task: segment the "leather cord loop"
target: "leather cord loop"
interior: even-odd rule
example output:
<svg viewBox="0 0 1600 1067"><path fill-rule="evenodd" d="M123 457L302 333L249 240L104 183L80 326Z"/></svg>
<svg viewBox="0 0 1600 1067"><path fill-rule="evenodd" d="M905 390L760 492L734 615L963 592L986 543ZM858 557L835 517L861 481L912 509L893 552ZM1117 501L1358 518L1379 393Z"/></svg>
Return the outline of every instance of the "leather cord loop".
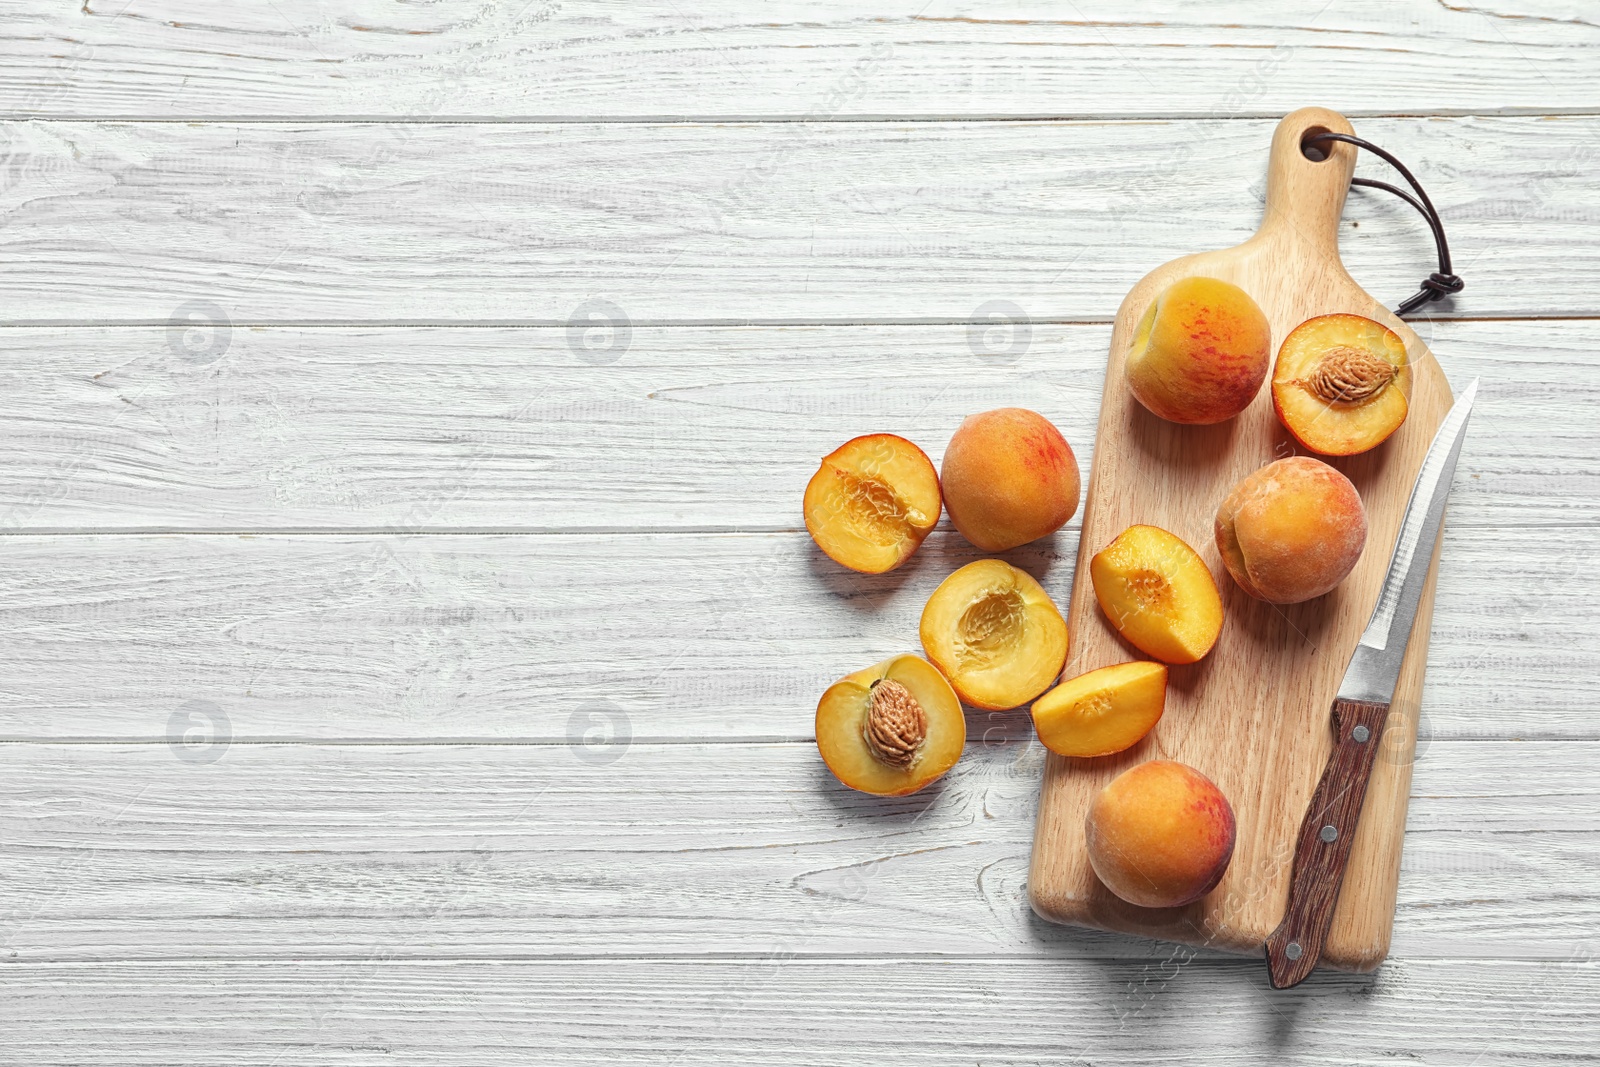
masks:
<svg viewBox="0 0 1600 1067"><path fill-rule="evenodd" d="M1402 189L1384 182L1357 177L1351 179L1353 185L1384 190L1403 199L1424 216L1434 234L1440 269L1422 282L1419 292L1400 304L1395 313L1403 316L1445 296L1461 292L1465 286L1464 281L1453 273L1448 245L1441 219L1424 189L1408 168L1391 154L1368 141L1351 135L1328 132L1305 138L1303 145L1323 141L1341 141L1371 152L1388 163L1403 176L1416 193L1415 197Z"/></svg>

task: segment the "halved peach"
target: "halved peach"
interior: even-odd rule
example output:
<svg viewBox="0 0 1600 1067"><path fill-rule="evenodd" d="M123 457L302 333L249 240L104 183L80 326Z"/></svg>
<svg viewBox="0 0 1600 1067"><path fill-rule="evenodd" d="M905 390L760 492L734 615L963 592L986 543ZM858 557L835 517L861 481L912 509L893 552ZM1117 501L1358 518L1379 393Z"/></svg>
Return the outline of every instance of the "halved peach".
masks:
<svg viewBox="0 0 1600 1067"><path fill-rule="evenodd" d="M816 711L815 730L818 749L830 771L845 785L870 794L896 796L913 793L939 778L959 759L965 744L965 720L960 703L948 682L930 663L913 654L898 655L838 681L823 694Z"/></svg>
<svg viewBox="0 0 1600 1067"><path fill-rule="evenodd" d="M925 453L910 441L892 434L872 434L852 439L824 458L803 495L806 527L821 550L841 565L866 573L883 573L901 565L917 548L937 524L942 503L937 473Z"/></svg>
<svg viewBox="0 0 1600 1067"><path fill-rule="evenodd" d="M1395 432L1407 417L1412 378L1404 343L1393 331L1373 320L1355 314L1332 314L1309 319L1290 333L1281 346L1273 374L1272 395L1279 420L1302 446L1325 455L1351 455L1371 450Z"/></svg>
<svg viewBox="0 0 1600 1067"><path fill-rule="evenodd" d="M924 650L965 702L987 710L1005 710L1019 706L1042 693L1060 673L1068 647L1068 626L1041 585L1025 572L1001 560L985 559L966 565L948 576L930 597L921 616L920 635Z"/></svg>
<svg viewBox="0 0 1600 1067"><path fill-rule="evenodd" d="M1031 712L1039 740L1053 752L1070 757L1096 757L1123 751L1142 739L1159 720L1163 712L1168 670L1161 664L1141 661L1119 664L1091 671L1056 686L1033 704Z"/></svg>
<svg viewBox="0 0 1600 1067"><path fill-rule="evenodd" d="M1191 664L1206 655L1215 644L1224 620L1221 598L1208 567L1192 547L1173 534L1156 526L1132 525L1091 559L1090 574L1097 599L1108 620L1125 639L1142 651L1169 664Z"/></svg>

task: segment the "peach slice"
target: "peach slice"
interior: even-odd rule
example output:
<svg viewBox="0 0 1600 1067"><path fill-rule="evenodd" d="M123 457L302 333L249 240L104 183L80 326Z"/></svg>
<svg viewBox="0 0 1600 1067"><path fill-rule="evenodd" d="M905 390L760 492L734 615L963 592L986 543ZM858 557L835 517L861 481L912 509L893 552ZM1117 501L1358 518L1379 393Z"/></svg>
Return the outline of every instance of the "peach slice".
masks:
<svg viewBox="0 0 1600 1067"><path fill-rule="evenodd" d="M971 544L987 552L1005 551L1053 533L1070 519L1079 505L1080 474L1073 451L1059 430L1040 414L1021 408L1003 408L968 417L954 434L944 456L941 469L945 507L953 524Z"/></svg>
<svg viewBox="0 0 1600 1067"><path fill-rule="evenodd" d="M930 663L913 654L894 657L838 681L823 694L816 711L815 730L818 749L829 770L846 786L875 795L898 796L913 793L941 777L961 756L965 741L965 721L961 706L949 683Z"/></svg>
<svg viewBox="0 0 1600 1067"><path fill-rule="evenodd" d="M1187 424L1212 424L1234 417L1247 408L1261 388L1271 361L1271 333L1268 321L1258 304L1238 286L1210 277L1186 277L1172 283L1153 300L1140 319L1125 364L1125 374L1133 395L1153 414L1170 421Z"/></svg>
<svg viewBox="0 0 1600 1067"><path fill-rule="evenodd" d="M1132 525L1090 560L1090 574L1096 597L1103 612L1121 636L1143 652L1169 664L1195 663L1209 652L1218 638L1224 619L1222 601L1209 569L1193 548L1173 534L1156 526Z"/></svg>
<svg viewBox="0 0 1600 1067"><path fill-rule="evenodd" d="M1282 343L1273 375L1272 394L1279 421L1303 447L1325 455L1352 455L1372 449L1392 435L1406 419L1411 388L1411 372L1404 343L1393 331L1373 320L1353 314L1333 314L1313 318L1299 325Z"/></svg>
<svg viewBox="0 0 1600 1067"><path fill-rule="evenodd" d="M1096 757L1123 751L1142 739L1158 721L1163 713L1168 669L1161 664L1141 661L1114 665L1089 672L1056 686L1033 704L1031 712L1039 740L1053 752L1069 757Z"/></svg>
<svg viewBox="0 0 1600 1067"><path fill-rule="evenodd" d="M865 573L881 573L894 569L907 559L934 528L940 515L941 501L937 472L924 452L909 440L890 434L873 434L852 439L825 457L808 484L804 496L804 516L808 531L824 553L843 566Z"/></svg>
<svg viewBox="0 0 1600 1067"><path fill-rule="evenodd" d="M1252 597L1278 604L1298 603L1330 592L1351 572L1363 551L1367 533L1365 508L1353 484L1341 472L1311 457L1290 457L1268 465L1241 479L1220 505L1215 522L1215 537L1225 566L1239 587Z"/></svg>
<svg viewBox="0 0 1600 1067"><path fill-rule="evenodd" d="M1060 673L1068 647L1068 626L1041 585L1025 572L1001 560L985 559L966 565L948 576L930 597L921 616L920 637L930 660L943 672L963 701L985 710L1005 710L1019 706L1042 693Z"/></svg>
<svg viewBox="0 0 1600 1067"><path fill-rule="evenodd" d="M1134 905L1156 908L1179 907L1196 901L1217 886L1226 871L1235 845L1236 824L1231 805L1215 784L1197 770L1175 761L1158 760L1139 764L1119 774L1094 798L1087 819L1087 844L1091 868L1113 894Z"/></svg>

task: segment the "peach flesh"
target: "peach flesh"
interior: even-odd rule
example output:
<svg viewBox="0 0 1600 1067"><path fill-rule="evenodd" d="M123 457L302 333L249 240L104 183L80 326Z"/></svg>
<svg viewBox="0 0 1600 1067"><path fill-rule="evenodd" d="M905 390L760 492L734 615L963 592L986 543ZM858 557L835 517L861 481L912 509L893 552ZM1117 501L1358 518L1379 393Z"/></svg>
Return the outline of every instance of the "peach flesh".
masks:
<svg viewBox="0 0 1600 1067"><path fill-rule="evenodd" d="M1090 575L1098 603L1106 617L1123 638L1146 654L1170 664L1189 664L1205 657L1216 643L1224 621L1223 604L1209 568L1192 547L1169 531L1150 525L1132 525L1090 560Z"/></svg>
<svg viewBox="0 0 1600 1067"><path fill-rule="evenodd" d="M820 549L839 564L864 573L881 573L899 567L920 545L937 523L940 511L940 493L937 474L927 456L914 443L892 434L872 434L852 439L825 457L808 483L803 500L806 527Z"/></svg>
<svg viewBox="0 0 1600 1067"><path fill-rule="evenodd" d="M959 701L947 680L929 663L916 655L900 655L843 678L825 692L818 705L815 722L816 743L826 766L845 786L876 795L899 796L915 792L941 777L961 756L965 740L965 720Z"/></svg>
<svg viewBox="0 0 1600 1067"><path fill-rule="evenodd" d="M1168 671L1160 663L1136 662L1114 665L1086 673L1056 686L1033 703L1031 710L1038 738L1049 750L1068 757L1098 757L1122 751L1139 742L1153 728L1163 713Z"/></svg>
<svg viewBox="0 0 1600 1067"><path fill-rule="evenodd" d="M1061 671L1068 648L1067 625L1045 590L1031 575L1001 560L985 559L966 565L948 576L926 603L919 626L923 648L965 702L987 710L1009 710L1043 693Z"/></svg>
<svg viewBox="0 0 1600 1067"><path fill-rule="evenodd" d="M1411 387L1411 371L1405 346L1399 336L1378 322L1351 313L1320 316L1303 322L1282 342L1273 375L1272 394L1278 420L1303 447L1324 455L1353 455L1372 449L1392 435L1406 421Z"/></svg>

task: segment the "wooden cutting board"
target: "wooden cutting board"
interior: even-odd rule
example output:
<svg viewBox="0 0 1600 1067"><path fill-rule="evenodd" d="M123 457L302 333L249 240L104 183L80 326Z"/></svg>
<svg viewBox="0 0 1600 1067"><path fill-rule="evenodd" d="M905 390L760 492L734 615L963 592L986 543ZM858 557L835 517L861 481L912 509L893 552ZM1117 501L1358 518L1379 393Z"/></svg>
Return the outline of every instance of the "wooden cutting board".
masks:
<svg viewBox="0 0 1600 1067"><path fill-rule="evenodd" d="M1308 107L1281 121L1271 144L1265 214L1256 236L1234 248L1184 257L1157 268L1132 288L1115 319L1075 579L1067 616L1073 640L1064 677L1145 656L1118 637L1096 605L1087 561L1129 525L1143 522L1169 529L1191 544L1210 566L1223 597L1226 621L1214 651L1197 665L1171 667L1165 713L1155 730L1133 749L1105 759L1072 759L1051 755L1044 775L1029 882L1031 905L1045 919L1256 955L1285 910L1294 837L1332 746L1330 710L1340 679L1377 598L1414 478L1452 398L1438 363L1415 333L1349 277L1337 251L1339 222L1358 150L1334 141L1330 158L1315 163L1299 150L1310 132L1354 132L1341 114ZM1328 461L1351 478L1367 507L1370 539L1353 573L1333 593L1306 603L1280 607L1254 600L1237 589L1222 565L1213 534L1214 510L1237 479L1277 458L1304 453L1275 419L1268 384L1241 416L1217 426L1179 426L1150 415L1132 396L1124 380L1124 359L1137 322L1150 301L1172 281L1191 274L1216 277L1239 285L1258 302L1271 322L1274 352L1290 330L1312 316L1345 311L1384 322L1406 342L1415 374L1409 417L1389 441L1365 455ZM1175 759L1199 769L1220 787L1234 806L1238 836L1230 867L1218 887L1199 902L1177 909L1144 909L1120 901L1097 880L1086 859L1084 819L1093 797L1112 777L1133 764L1156 758ZM1437 546L1324 955L1326 966L1370 971L1384 959L1389 945L1437 566Z"/></svg>

